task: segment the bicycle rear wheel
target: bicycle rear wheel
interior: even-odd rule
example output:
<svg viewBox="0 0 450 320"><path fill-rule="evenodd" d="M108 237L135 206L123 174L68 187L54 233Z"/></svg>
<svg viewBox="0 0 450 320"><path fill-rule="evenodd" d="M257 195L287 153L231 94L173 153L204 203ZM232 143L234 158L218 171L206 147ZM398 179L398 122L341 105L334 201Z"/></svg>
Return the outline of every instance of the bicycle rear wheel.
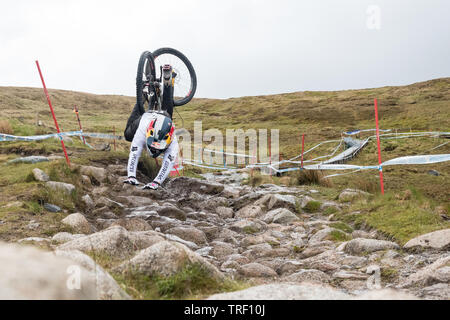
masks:
<svg viewBox="0 0 450 320"><path fill-rule="evenodd" d="M184 105L191 101L195 94L197 86L197 79L195 71L191 63L184 54L179 51L172 48L166 48L160 48L153 52L154 61L156 69L156 76L157 78L161 76L160 71L160 67L166 64L170 64L176 74L174 81L174 106L179 106Z"/></svg>
<svg viewBox="0 0 450 320"><path fill-rule="evenodd" d="M146 51L141 54L140 59L138 65L136 81L136 102L139 107L142 114L145 113L145 104L148 103L148 109L153 107L154 98L151 98L150 93L152 86L148 86L149 82L154 81L156 76L155 73L155 65L152 53L148 51Z"/></svg>

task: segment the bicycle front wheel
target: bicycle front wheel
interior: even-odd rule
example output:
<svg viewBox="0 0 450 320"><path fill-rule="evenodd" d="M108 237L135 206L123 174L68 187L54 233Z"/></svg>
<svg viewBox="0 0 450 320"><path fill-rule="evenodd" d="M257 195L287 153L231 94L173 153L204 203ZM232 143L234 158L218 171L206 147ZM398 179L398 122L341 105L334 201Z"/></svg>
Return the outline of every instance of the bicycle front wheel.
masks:
<svg viewBox="0 0 450 320"><path fill-rule="evenodd" d="M155 80L155 65L152 53L148 51L146 51L141 54L140 59L138 65L136 81L136 102L140 109L141 113L145 113L145 105L147 102L149 110L152 106L152 103L154 99L150 97L150 91L153 86L148 86L150 82Z"/></svg>
<svg viewBox="0 0 450 320"><path fill-rule="evenodd" d="M184 54L179 51L172 48L166 48L160 48L153 52L154 61L156 69L156 76L157 78L161 76L160 71L160 66L167 64L171 65L176 75L174 79L174 106L179 106L184 105L191 101L195 94L197 86L197 79L195 71L191 63Z"/></svg>

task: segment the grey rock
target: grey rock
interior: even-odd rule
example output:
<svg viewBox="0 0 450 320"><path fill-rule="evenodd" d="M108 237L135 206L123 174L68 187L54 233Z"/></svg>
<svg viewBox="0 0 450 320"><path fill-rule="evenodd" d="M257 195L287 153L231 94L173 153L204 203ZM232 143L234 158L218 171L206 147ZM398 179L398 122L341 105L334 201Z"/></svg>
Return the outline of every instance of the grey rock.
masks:
<svg viewBox="0 0 450 320"><path fill-rule="evenodd" d="M291 195L269 194L267 194L260 199L255 202L255 205L259 206L263 206L269 210L279 208L285 208L293 211L296 210L296 205L298 200L295 196Z"/></svg>
<svg viewBox="0 0 450 320"><path fill-rule="evenodd" d="M135 236L132 236L124 227L114 226L102 231L80 238L67 242L57 247L60 250L79 250L83 252L101 252L117 258L126 258L133 254L135 250L143 249L145 246L139 246ZM146 237L146 235L144 234L139 237Z"/></svg>
<svg viewBox="0 0 450 320"><path fill-rule="evenodd" d="M86 235L82 234L73 234L66 232L59 232L52 237L52 241L54 241L58 243L64 243L73 240L77 238L83 237Z"/></svg>
<svg viewBox="0 0 450 320"><path fill-rule="evenodd" d="M101 291L107 286L97 286L95 274L88 270L78 263L64 257L55 256L32 247L26 246L22 246L0 243L0 272L2 275L0 278L0 299L37 300L75 300L98 299L126 299L127 295L122 293L117 285L114 291L110 281L110 290L106 291ZM72 279L77 274L83 275L79 279L79 287ZM78 287L78 290L73 290Z"/></svg>
<svg viewBox="0 0 450 320"><path fill-rule="evenodd" d="M90 195L86 194L81 199L84 204L88 210L92 210L95 206L95 204Z"/></svg>
<svg viewBox="0 0 450 320"><path fill-rule="evenodd" d="M184 227L178 227L172 228L167 231L167 233L175 235L187 241L193 242L197 244L198 245L204 245L207 243L207 239L205 233L202 231L194 227L182 226Z"/></svg>
<svg viewBox="0 0 450 320"><path fill-rule="evenodd" d="M284 208L277 208L279 209L275 209L268 212L263 219L266 223L288 224L289 224L295 221L299 221L300 219L293 213L289 210Z"/></svg>
<svg viewBox="0 0 450 320"><path fill-rule="evenodd" d="M441 174L437 171L435 170L430 170L427 172L429 175L438 176Z"/></svg>
<svg viewBox="0 0 450 320"><path fill-rule="evenodd" d="M45 209L50 212L56 213L61 211L62 209L58 206L52 204L46 203L45 202L44 207Z"/></svg>
<svg viewBox="0 0 450 320"><path fill-rule="evenodd" d="M38 168L34 168L32 171L34 178L36 181L45 182L49 181L50 179L48 175L45 172Z"/></svg>
<svg viewBox="0 0 450 320"><path fill-rule="evenodd" d="M450 281L450 255L447 255L437 260L431 264L410 275L409 277L400 284L400 287L422 286L430 286L434 284L442 282L446 283Z"/></svg>
<svg viewBox="0 0 450 320"><path fill-rule="evenodd" d="M236 218L240 218L244 219L249 218L257 218L261 217L264 213L261 207L257 205L248 205L244 207L236 212L235 215Z"/></svg>
<svg viewBox="0 0 450 320"><path fill-rule="evenodd" d="M97 182L101 183L105 182L105 181L107 177L107 173L106 169L98 167L90 166L81 166L80 169L81 174L89 176L92 180L92 178L96 180Z"/></svg>
<svg viewBox="0 0 450 320"><path fill-rule="evenodd" d="M226 207L218 207L216 208L216 212L222 219L226 219L233 218L234 213L232 208Z"/></svg>
<svg viewBox="0 0 450 320"><path fill-rule="evenodd" d="M321 271L312 269L305 269L307 270L302 270L291 275L285 278L286 281L295 282L314 281L323 283L327 283L331 281L331 277L325 273Z"/></svg>
<svg viewBox="0 0 450 320"><path fill-rule="evenodd" d="M76 189L74 185L66 183L50 181L48 181L47 183L46 181L46 186L52 190L61 191L67 194L72 194L75 190Z"/></svg>
<svg viewBox="0 0 450 320"><path fill-rule="evenodd" d="M171 234L166 234L164 235L167 240L183 244L184 245L190 249L195 251L199 250L199 246L195 243L190 241L185 240L175 235Z"/></svg>
<svg viewBox="0 0 450 320"><path fill-rule="evenodd" d="M317 243L322 241L329 237L331 233L339 233L343 235L344 237L347 234L342 231L334 228L331 228L327 227L317 232L309 239L309 243Z"/></svg>
<svg viewBox="0 0 450 320"><path fill-rule="evenodd" d="M181 269L185 267L187 263L195 263L199 264L207 270L211 276L217 279L223 279L223 276L218 269L202 257L195 253L185 246L179 243L166 241L161 241L145 249L140 251L132 258L118 267L117 269L123 272L128 270L132 270L143 274L150 275L159 274L165 276L169 276L181 271Z"/></svg>
<svg viewBox="0 0 450 320"><path fill-rule="evenodd" d="M360 198L367 198L371 195L368 193L360 190L352 189L346 189L340 193L339 197L339 201L344 202L350 202Z"/></svg>
<svg viewBox="0 0 450 320"><path fill-rule="evenodd" d="M277 273L272 269L268 267L258 263L250 263L240 267L238 270L239 274L246 277L262 277L266 278L271 277L276 277Z"/></svg>
<svg viewBox="0 0 450 320"><path fill-rule="evenodd" d="M224 189L224 185L222 184L207 181L194 178L182 177L178 177L170 180L167 184L168 189L173 191L178 194L188 194L192 192L203 194L208 194L213 195L221 193Z"/></svg>
<svg viewBox="0 0 450 320"><path fill-rule="evenodd" d="M358 238L349 241L346 245L344 251L349 254L361 254L366 252L368 253L382 250L391 249L399 249L399 247L396 243L388 241L382 240L370 239Z"/></svg>
<svg viewBox="0 0 450 320"><path fill-rule="evenodd" d="M183 212L183 211L172 205L165 205L157 210L157 211L159 215L175 219L183 221L187 220L186 219L186 213Z"/></svg>
<svg viewBox="0 0 450 320"><path fill-rule="evenodd" d="M421 248L422 249L432 249L441 251L445 251L450 249L450 228L448 229L440 230L425 234L412 239L407 242L404 246L405 249Z"/></svg>
<svg viewBox="0 0 450 320"><path fill-rule="evenodd" d="M124 227L127 231L147 231L152 230L152 228L144 219L138 218L123 218L118 220L117 220L111 225L116 225Z"/></svg>
<svg viewBox="0 0 450 320"><path fill-rule="evenodd" d="M48 157L40 156L30 156L26 157L22 157L14 159L7 161L7 164L20 163L32 163L32 164L40 162L45 162L49 161L49 159Z"/></svg>
<svg viewBox="0 0 450 320"><path fill-rule="evenodd" d="M62 257L70 260L89 271L89 275L95 282L98 298L102 300L130 300L131 298L128 294L124 292L111 275L96 263L95 263L93 259L87 255L79 251L65 251L55 250L54 255L58 257Z"/></svg>
<svg viewBox="0 0 450 320"><path fill-rule="evenodd" d="M211 243L212 248L211 255L219 259L223 260L224 258L236 253L237 253L237 251L231 244L223 242L217 241L215 241Z"/></svg>
<svg viewBox="0 0 450 320"><path fill-rule="evenodd" d="M230 230L242 233L251 234L257 233L262 231L266 229L267 225L261 221L257 219L244 219L236 222L229 226Z"/></svg>
<svg viewBox="0 0 450 320"><path fill-rule="evenodd" d="M419 296L426 299L439 300L450 300L450 284L448 283L438 283L421 289L420 288L419 295Z"/></svg>
<svg viewBox="0 0 450 320"><path fill-rule="evenodd" d="M355 271L349 271L342 270L335 272L332 276L334 277L332 278L343 279L351 279L364 280L368 278L369 276L370 275L361 272Z"/></svg>
<svg viewBox="0 0 450 320"><path fill-rule="evenodd" d="M278 284L265 284L234 292L216 294L209 297L208 300L290 300L346 300L351 298L351 296L329 286L319 284L311 283L296 284L290 283L280 283Z"/></svg>

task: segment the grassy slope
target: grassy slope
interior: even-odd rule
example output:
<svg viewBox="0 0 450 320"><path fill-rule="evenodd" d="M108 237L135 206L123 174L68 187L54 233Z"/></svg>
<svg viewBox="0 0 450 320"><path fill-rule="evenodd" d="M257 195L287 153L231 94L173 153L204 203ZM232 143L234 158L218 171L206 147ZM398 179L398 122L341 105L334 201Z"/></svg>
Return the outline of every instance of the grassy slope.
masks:
<svg viewBox="0 0 450 320"><path fill-rule="evenodd" d="M343 130L374 128L373 98L379 98L381 128L394 128L400 131L419 130L450 131L450 77L405 86L330 92L301 92L266 96L235 98L225 100L207 99L198 99L178 109L184 121L175 113L175 121L180 128L183 122L185 128L192 131L194 120L202 120L204 129L217 128L223 131L228 128L280 128L280 148L283 159L298 154L300 133L307 133L306 148L310 147L323 140L339 138ZM370 226L379 228L403 242L417 234L448 226L436 218L436 208L442 206L449 212L450 163L428 166L396 166L385 169L386 189L393 194L384 201L377 198L367 204L356 205L353 209L369 213L364 222ZM135 101L133 97L96 95L60 90L49 90L61 128L65 131L76 130L78 126L72 109L74 104L78 106L85 131L111 132L114 125L120 135ZM6 119L11 123L15 134L27 135L54 131L52 119L41 88L25 88L0 87L0 120ZM450 153L450 144L431 152L426 151L448 140L440 139L420 138L382 141L383 160L405 155L425 153ZM324 188L323 193L335 196L343 187L355 187L374 192L378 191L378 174L371 171L332 179L333 188ZM0 143L0 163L12 157L11 153L31 154L36 153L47 154L60 148L57 141L34 143ZM9 176L17 177L8 169L2 170L1 195L0 201L10 202L8 195L32 193L22 189L35 186L26 179L34 165L25 165L27 174L18 175L18 180L11 181ZM376 147L372 143L351 164L375 164L377 160ZM398 200L395 196L411 188L426 199L418 203L416 197L408 201ZM17 212L33 212L33 199L26 197ZM310 157L321 155L334 148L330 145L311 153ZM37 112L48 127L35 127ZM69 151L75 153L84 149L78 144L69 145ZM426 173L432 168L442 173L437 177ZM126 154L127 144L120 145ZM426 227L414 228L419 223ZM396 215L389 215L391 211L397 211ZM361 222L359 217L355 217L354 221Z"/></svg>
<svg viewBox="0 0 450 320"><path fill-rule="evenodd" d="M398 87L387 87L371 89L323 92L302 92L265 96L234 98L224 100L210 99L197 99L185 106L178 108L183 120L175 112L175 121L179 128L183 123L185 128L192 132L194 120L203 120L203 129L218 128L224 132L228 129L273 128L280 129L280 150L282 158L288 158L298 154L300 149L300 133L306 133L306 148L310 147L323 140L339 138L343 130L374 128L373 98L378 98L380 107L380 124L382 128L393 128L402 131L435 130L450 131L450 78L444 78ZM118 134L122 133L128 116L134 104L134 97L97 95L59 90L49 90L62 131L77 130L78 126L72 109L75 104L79 107L84 131L111 132L114 125ZM41 88L29 88L0 87L0 119L9 119L15 128L22 128L24 124L34 125L37 115L49 127L45 129L40 128L38 133L53 131L53 122ZM386 186L395 190L411 185L416 186L428 195L443 200L448 197L448 193L440 190L450 190L450 184L447 174L436 178L427 174L430 166L418 166L416 167L396 167L387 169ZM382 142L384 161L398 156L419 154L434 147L446 140L425 138ZM358 175L361 179L334 178L338 186L359 186L371 189L376 182L376 174L369 172ZM377 162L376 148L372 143L353 163L361 164L373 164ZM325 154L333 149L334 145L327 145L308 155L312 157ZM444 174L450 172L450 164L440 164L431 166ZM450 144L441 148L427 153L450 153ZM24 134L31 134L33 130L14 130Z"/></svg>

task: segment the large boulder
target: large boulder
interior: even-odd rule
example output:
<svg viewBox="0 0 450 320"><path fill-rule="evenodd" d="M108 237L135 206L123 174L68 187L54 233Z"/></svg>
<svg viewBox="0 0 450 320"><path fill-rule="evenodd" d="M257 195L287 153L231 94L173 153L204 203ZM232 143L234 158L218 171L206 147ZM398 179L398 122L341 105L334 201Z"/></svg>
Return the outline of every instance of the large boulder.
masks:
<svg viewBox="0 0 450 320"><path fill-rule="evenodd" d="M180 271L188 264L198 264L204 268L212 276L219 279L223 279L223 276L218 269L202 257L182 244L174 242L165 241L161 241L139 252L132 258L128 261L120 265L116 270L124 272L129 271L141 273L150 276L156 274L167 276L173 275Z"/></svg>
<svg viewBox="0 0 450 320"><path fill-rule="evenodd" d="M433 263L421 269L417 272L411 275L404 281L400 285L400 287L423 286L430 286L437 283L446 283L450 282L450 256L448 253L447 255L437 260Z"/></svg>
<svg viewBox="0 0 450 320"><path fill-rule="evenodd" d="M351 298L351 296L331 287L327 285L308 283L297 284L291 283L281 283L277 284L269 284L261 285L238 291L227 293L216 294L209 297L208 300L346 300Z"/></svg>
<svg viewBox="0 0 450 320"><path fill-rule="evenodd" d="M75 262L78 265L84 268L90 272L90 275L95 281L98 297L100 299L105 300L109 300L130 299L129 295L125 293L117 283L108 272L107 272L96 263L95 263L93 259L87 255L81 252L76 250L72 251L67 251L55 250L54 255L58 257L63 257Z"/></svg>
<svg viewBox="0 0 450 320"><path fill-rule="evenodd" d="M78 233L87 234L89 234L93 232L93 228L92 227L87 220L82 214L78 213L74 213L69 215L61 221L64 224L71 227L72 229Z"/></svg>
<svg viewBox="0 0 450 320"><path fill-rule="evenodd" d="M422 249L433 249L442 251L450 249L450 228L447 229L436 231L419 236L408 241L404 246L405 249L421 248Z"/></svg>
<svg viewBox="0 0 450 320"><path fill-rule="evenodd" d="M56 256L31 247L0 243L0 275L0 299L5 299L26 300L30 299L49 300L65 300L108 299L126 299L128 297L111 278L106 279L99 287L95 273L85 268L82 264L66 257Z"/></svg>
<svg viewBox="0 0 450 320"><path fill-rule="evenodd" d="M133 254L134 251L144 248L151 244L158 239L155 240L154 235L147 234L149 231L142 233L129 233L125 228L118 226L114 226L105 230L83 237L75 239L58 246L58 250L79 250L85 252L95 252L107 254L113 257L122 258L126 258Z"/></svg>
<svg viewBox="0 0 450 320"><path fill-rule="evenodd" d="M396 243L389 241L372 239L358 238L349 241L345 246L344 251L349 254L357 254L368 253L382 250L393 249L399 249L399 247Z"/></svg>

